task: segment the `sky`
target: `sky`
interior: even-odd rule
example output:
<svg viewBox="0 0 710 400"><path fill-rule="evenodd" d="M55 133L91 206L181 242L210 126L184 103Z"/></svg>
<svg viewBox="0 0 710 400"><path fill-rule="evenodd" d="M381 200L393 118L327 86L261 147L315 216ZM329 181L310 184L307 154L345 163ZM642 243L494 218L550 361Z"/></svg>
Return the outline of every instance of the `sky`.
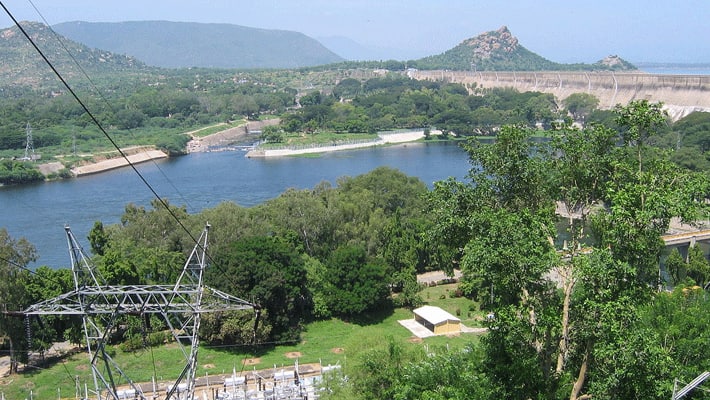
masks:
<svg viewBox="0 0 710 400"><path fill-rule="evenodd" d="M0 0L19 20L46 21L50 24L72 21L109 22L152 20L233 24L259 28L297 31L316 39L332 37L345 37L365 46L390 49L397 59L421 57L440 53L455 46L467 38L506 26L525 48L556 62L595 62L609 55L618 55L631 62L710 63L710 1L706 0L571 0L252 0L26 0ZM0 9L0 27L5 28L13 25L12 20Z"/></svg>

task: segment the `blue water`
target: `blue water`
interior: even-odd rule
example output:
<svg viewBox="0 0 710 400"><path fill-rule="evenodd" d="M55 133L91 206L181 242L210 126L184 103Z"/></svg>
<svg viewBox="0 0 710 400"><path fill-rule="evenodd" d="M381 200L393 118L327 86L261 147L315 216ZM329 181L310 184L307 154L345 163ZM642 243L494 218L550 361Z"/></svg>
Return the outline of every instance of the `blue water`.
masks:
<svg viewBox="0 0 710 400"><path fill-rule="evenodd" d="M463 180L469 168L467 153L453 143L412 144L327 153L317 158L295 158L247 159L242 152L196 153L177 158L138 165L137 168L159 195L173 204L186 206L190 213L196 213L225 201L232 201L247 208L277 196L289 188L308 189L325 180L335 185L339 177L360 175L380 166L388 166L420 179L430 187L434 182L452 176ZM37 248L39 259L33 266L48 265L55 268L69 266L70 262L63 226L69 225L84 247L89 248L85 239L95 221L99 220L106 224L118 223L126 205L131 203L149 208L154 196L130 167L98 174L74 179L17 187L0 187L0 227L5 227L14 239L24 237Z"/></svg>
<svg viewBox="0 0 710 400"><path fill-rule="evenodd" d="M675 66L672 65L668 66L643 66L639 67L642 71L651 74L676 75L710 75L710 67L706 65L696 67L680 66Z"/></svg>

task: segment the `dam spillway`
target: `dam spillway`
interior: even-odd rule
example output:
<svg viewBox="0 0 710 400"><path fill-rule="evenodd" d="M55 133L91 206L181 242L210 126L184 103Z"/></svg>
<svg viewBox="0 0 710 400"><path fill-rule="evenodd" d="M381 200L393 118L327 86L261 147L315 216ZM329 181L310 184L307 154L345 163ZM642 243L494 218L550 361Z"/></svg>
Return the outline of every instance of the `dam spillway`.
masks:
<svg viewBox="0 0 710 400"><path fill-rule="evenodd" d="M643 99L653 102L663 102L671 117L676 120L694 111L710 111L710 75L680 75L650 74L638 72L584 71L545 71L535 72L495 71L455 71L441 70L429 71L409 70L408 76L415 79L444 81L464 84L475 89L499 88L510 87L522 92L533 91L553 94L560 101L575 93L588 93L598 98L600 108L609 109L618 104L626 104L630 101Z"/></svg>

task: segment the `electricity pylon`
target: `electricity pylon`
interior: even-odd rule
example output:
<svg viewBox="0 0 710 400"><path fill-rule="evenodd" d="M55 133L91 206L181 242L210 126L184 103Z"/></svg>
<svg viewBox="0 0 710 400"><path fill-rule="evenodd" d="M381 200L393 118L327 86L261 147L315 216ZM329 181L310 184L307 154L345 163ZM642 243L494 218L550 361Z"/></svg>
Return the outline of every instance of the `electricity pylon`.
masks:
<svg viewBox="0 0 710 400"><path fill-rule="evenodd" d="M98 400L107 399L119 400L119 396L124 396L125 392L118 394L117 383L131 386L131 398L146 399L143 389L128 377L110 355L106 347L110 334L116 329L120 315L132 315L136 316L157 315L162 318L177 343L184 358L184 366L174 384L168 385L165 399L194 400L194 396L201 313L253 309L254 305L246 301L204 285L203 276L207 263L207 251L209 224L207 224L198 240L174 285L108 285L86 255L69 228L65 227L72 265L74 290L54 298L33 305L24 311L24 315L77 315L82 317L83 327L95 388L92 392Z"/></svg>
<svg viewBox="0 0 710 400"><path fill-rule="evenodd" d="M33 144L32 131L29 121L26 126L26 146L24 155L23 160L30 161L35 161L36 159L34 146Z"/></svg>

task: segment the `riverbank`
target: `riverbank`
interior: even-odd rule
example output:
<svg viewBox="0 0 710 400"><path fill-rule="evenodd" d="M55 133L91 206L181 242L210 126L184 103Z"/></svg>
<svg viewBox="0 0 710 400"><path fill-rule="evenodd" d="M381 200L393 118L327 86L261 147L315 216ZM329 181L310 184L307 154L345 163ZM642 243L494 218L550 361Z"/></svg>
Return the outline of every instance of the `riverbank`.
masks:
<svg viewBox="0 0 710 400"><path fill-rule="evenodd" d="M195 135L190 132L186 133L192 138L188 143L186 149L188 153L206 152L215 147L224 147L245 140L248 136L254 132L260 132L265 126L278 125L281 119L275 118L273 119L258 121L251 121L233 128L229 128L213 134L201 137Z"/></svg>
<svg viewBox="0 0 710 400"><path fill-rule="evenodd" d="M184 133L192 138L186 147L186 153L193 153L206 152L215 147L224 146L242 141L254 132L258 132L265 126L279 124L279 118L261 121L254 121L243 124L236 127L228 128L210 135L200 137L196 134L201 130L192 131ZM162 151L147 147L130 147L121 150L127 157L117 157L101 159L102 155L98 155L94 157L96 161L73 167L71 171L72 175L77 177L100 173L127 166L131 164L137 164L160 159L167 158L168 154ZM59 161L42 163L38 165L40 172L46 177L60 172L66 167Z"/></svg>
<svg viewBox="0 0 710 400"><path fill-rule="evenodd" d="M395 133L384 133L378 134L379 138L372 141L357 143L329 145L315 147L294 149L293 148L275 149L257 149L249 151L246 155L247 158L257 158L280 157L307 154L313 154L355 149L371 147L390 144L413 142L425 138L424 130L416 130L414 131ZM436 135L441 134L441 131L432 131L431 134Z"/></svg>
<svg viewBox="0 0 710 400"><path fill-rule="evenodd" d="M96 162L76 167L71 170L72 174L77 177L87 175L103 172L130 165L131 164L136 164L169 157L168 155L162 151L153 149L149 150L143 149L139 151L131 154L124 153L127 157L111 158Z"/></svg>

